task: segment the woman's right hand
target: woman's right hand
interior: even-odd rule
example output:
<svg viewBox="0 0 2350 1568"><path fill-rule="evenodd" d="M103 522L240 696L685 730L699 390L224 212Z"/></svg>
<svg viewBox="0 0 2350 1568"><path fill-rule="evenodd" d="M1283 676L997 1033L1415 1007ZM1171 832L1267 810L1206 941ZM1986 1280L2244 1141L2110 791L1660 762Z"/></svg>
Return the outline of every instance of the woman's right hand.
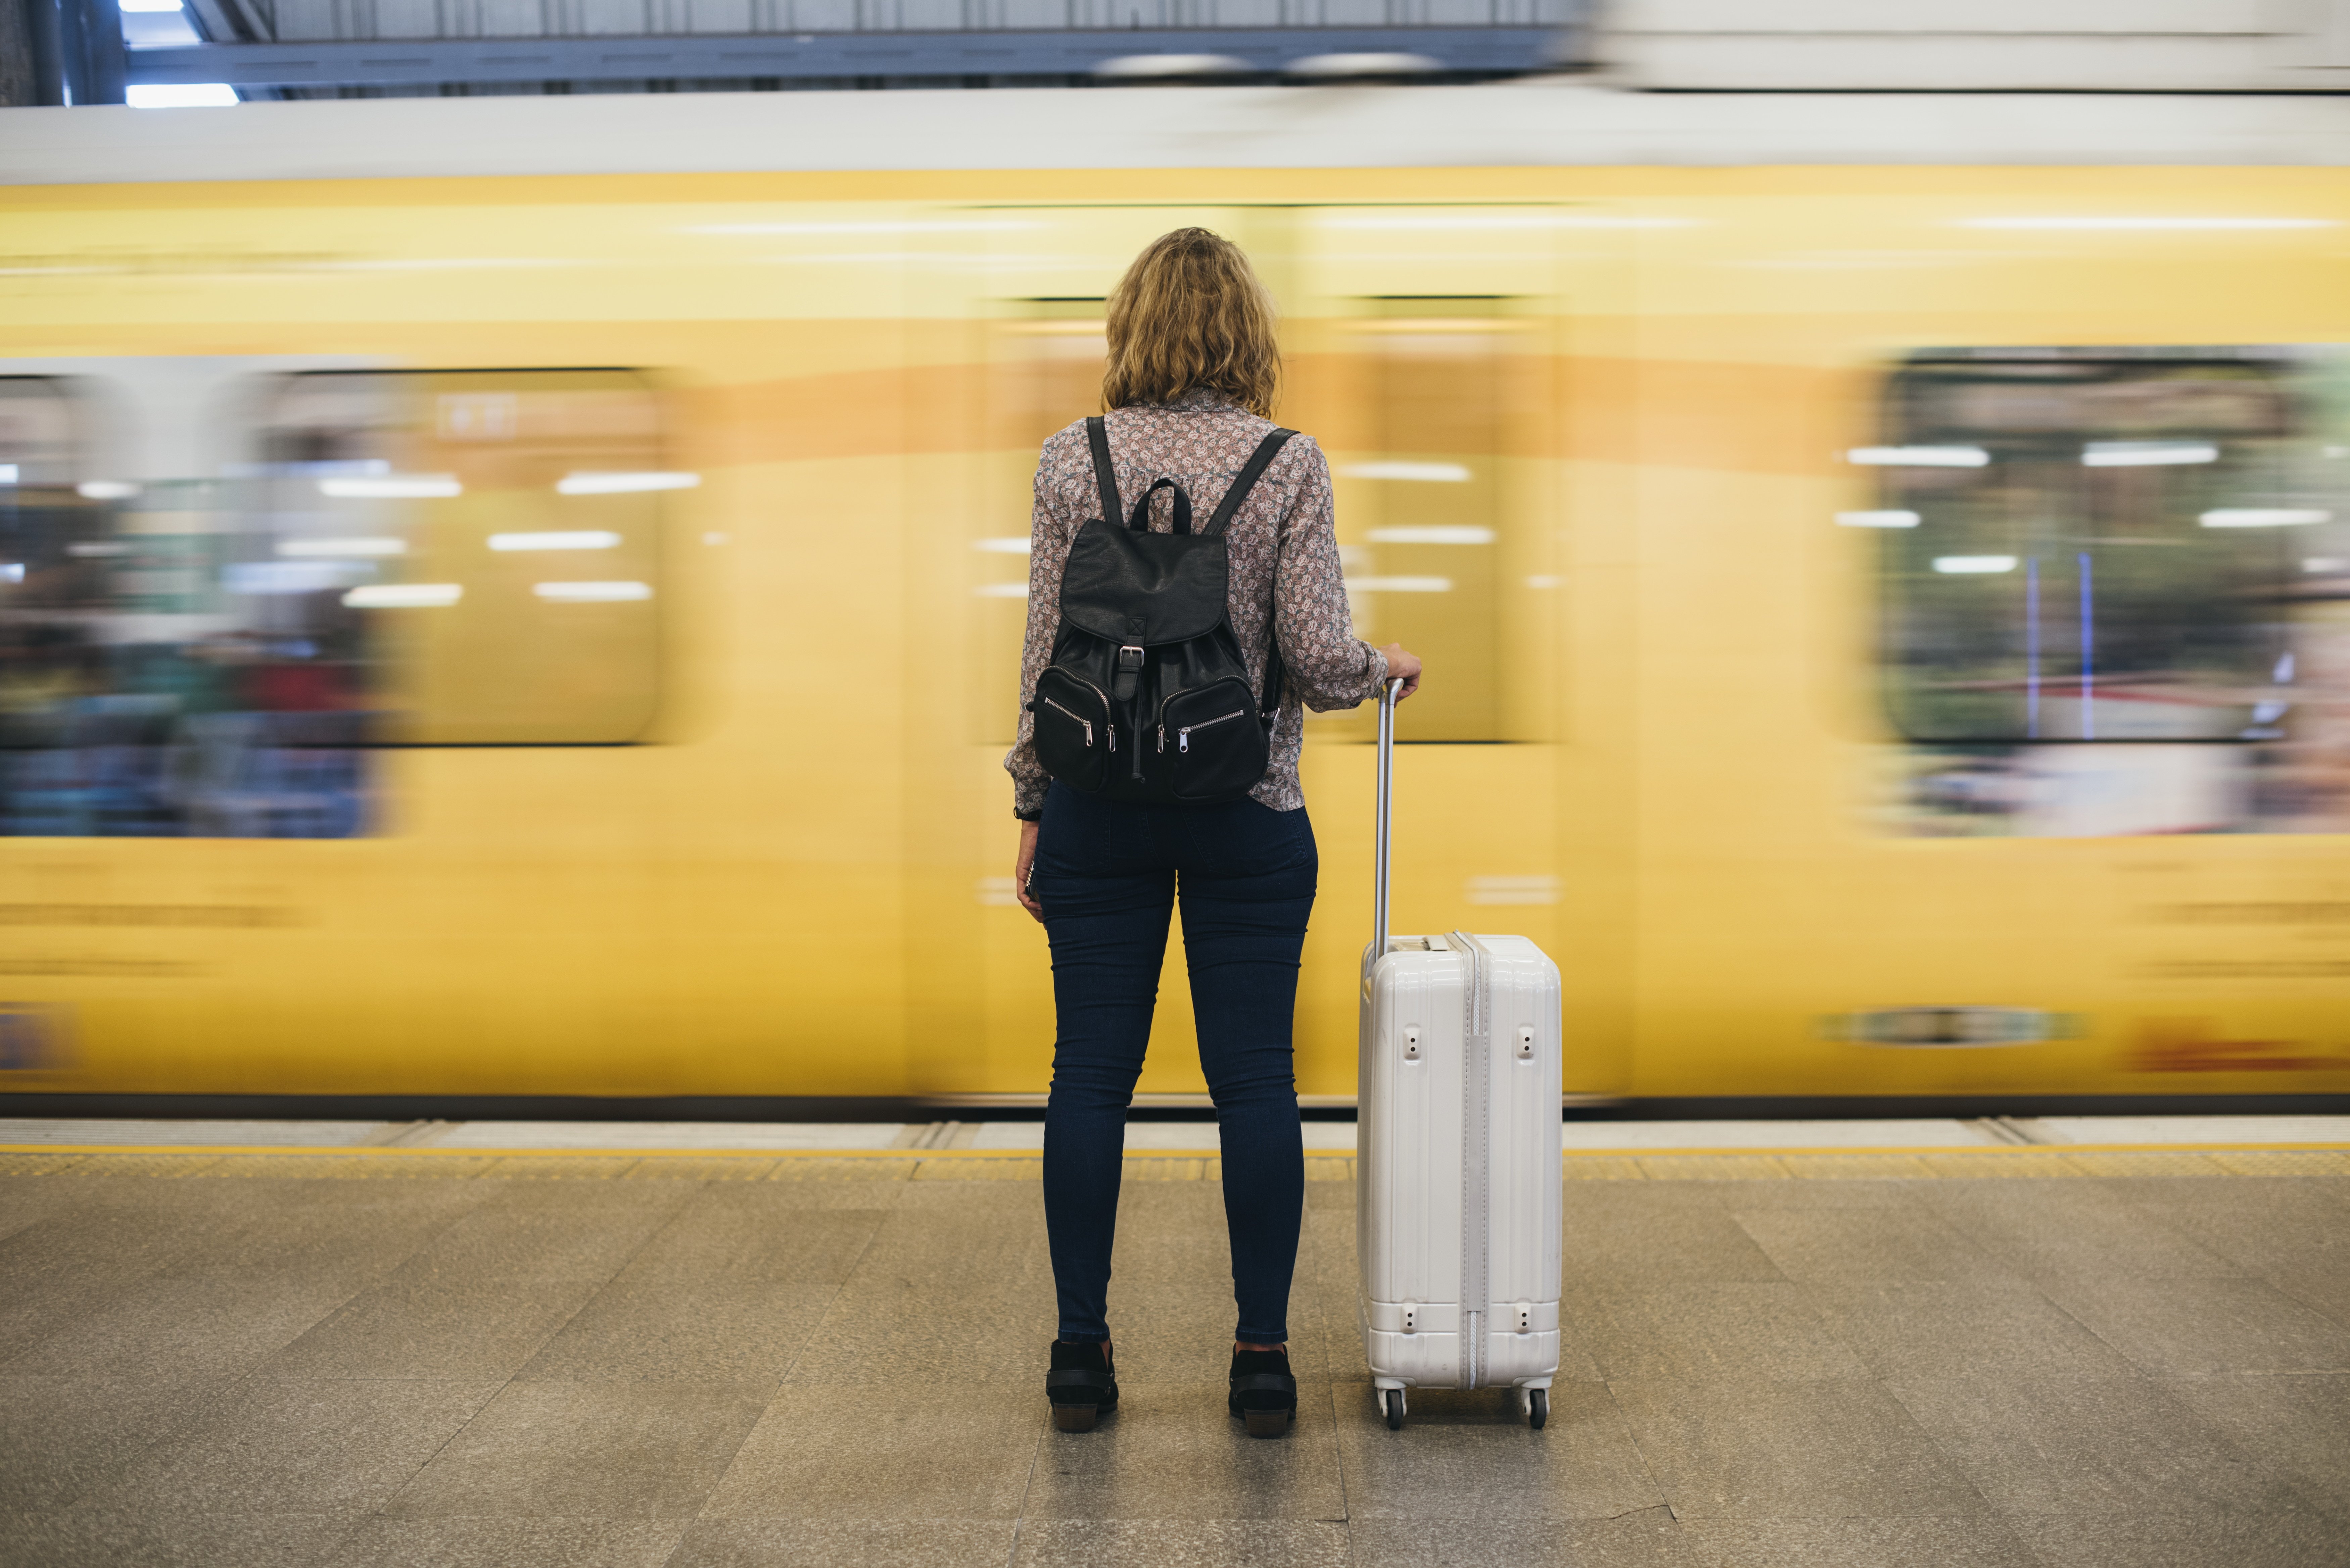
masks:
<svg viewBox="0 0 2350 1568"><path fill-rule="evenodd" d="M1411 696L1419 685L1423 665L1418 657L1404 649L1399 643L1388 643L1380 650L1387 659L1388 680L1401 679L1405 684L1398 696L1399 702Z"/></svg>

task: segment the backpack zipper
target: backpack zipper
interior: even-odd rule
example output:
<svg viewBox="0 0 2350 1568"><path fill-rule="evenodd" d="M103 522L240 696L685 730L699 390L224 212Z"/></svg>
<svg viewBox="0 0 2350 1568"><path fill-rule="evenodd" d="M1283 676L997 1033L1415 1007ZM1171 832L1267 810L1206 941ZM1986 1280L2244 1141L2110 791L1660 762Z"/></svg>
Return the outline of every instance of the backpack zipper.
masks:
<svg viewBox="0 0 2350 1568"><path fill-rule="evenodd" d="M1090 722L1048 697L1044 699L1045 704L1084 726L1085 745L1089 749L1093 743L1094 728Z"/></svg>
<svg viewBox="0 0 2350 1568"><path fill-rule="evenodd" d="M1246 710L1243 709L1179 729L1179 752L1188 753L1190 735L1196 730L1202 730L1245 715Z"/></svg>

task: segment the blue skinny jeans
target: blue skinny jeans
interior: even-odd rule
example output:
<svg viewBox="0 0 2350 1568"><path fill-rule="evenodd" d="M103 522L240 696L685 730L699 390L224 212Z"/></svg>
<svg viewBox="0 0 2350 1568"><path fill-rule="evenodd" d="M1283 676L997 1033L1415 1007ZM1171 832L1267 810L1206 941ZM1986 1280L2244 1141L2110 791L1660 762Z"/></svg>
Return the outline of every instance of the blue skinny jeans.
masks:
<svg viewBox="0 0 2350 1568"><path fill-rule="evenodd" d="M1278 812L1248 799L1214 806L1155 807L1105 801L1054 784L1044 807L1031 888L1043 909L1053 957L1057 1032L1044 1153L1044 1192L1062 1341L1104 1341L1126 1118L1149 1040L1170 921L1179 889L1201 1060L1220 1121L1224 1194L1240 1341L1284 1344L1304 1200L1302 1138L1294 1077L1292 1028L1300 950L1317 883L1318 857L1305 811Z"/></svg>

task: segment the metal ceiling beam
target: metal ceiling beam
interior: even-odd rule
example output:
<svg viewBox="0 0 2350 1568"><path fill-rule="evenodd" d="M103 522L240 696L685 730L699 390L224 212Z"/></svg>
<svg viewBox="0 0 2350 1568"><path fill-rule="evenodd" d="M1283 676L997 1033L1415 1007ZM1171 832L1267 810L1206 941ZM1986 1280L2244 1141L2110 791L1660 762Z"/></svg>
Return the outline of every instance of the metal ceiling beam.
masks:
<svg viewBox="0 0 2350 1568"><path fill-rule="evenodd" d="M1151 55L1223 56L1255 73L1277 73L1301 58L1343 54L1412 55L1449 72L1514 73L1557 64L1558 29L1540 26L913 32L779 35L545 37L207 45L133 51L128 78L134 85L217 83L253 88L669 79L923 78L1087 75L1108 59Z"/></svg>

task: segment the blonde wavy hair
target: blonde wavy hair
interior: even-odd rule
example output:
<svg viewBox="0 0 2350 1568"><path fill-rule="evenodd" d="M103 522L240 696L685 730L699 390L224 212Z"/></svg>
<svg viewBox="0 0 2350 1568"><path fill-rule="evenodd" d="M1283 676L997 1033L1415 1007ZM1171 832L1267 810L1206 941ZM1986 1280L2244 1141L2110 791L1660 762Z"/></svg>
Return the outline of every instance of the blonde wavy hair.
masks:
<svg viewBox="0 0 2350 1568"><path fill-rule="evenodd" d="M1106 409L1168 402L1198 387L1223 392L1260 416L1271 417L1278 389L1280 360L1272 301L1239 245L1206 229L1192 226L1166 234L1144 247L1108 297L1107 311L1107 361L1101 389Z"/></svg>

